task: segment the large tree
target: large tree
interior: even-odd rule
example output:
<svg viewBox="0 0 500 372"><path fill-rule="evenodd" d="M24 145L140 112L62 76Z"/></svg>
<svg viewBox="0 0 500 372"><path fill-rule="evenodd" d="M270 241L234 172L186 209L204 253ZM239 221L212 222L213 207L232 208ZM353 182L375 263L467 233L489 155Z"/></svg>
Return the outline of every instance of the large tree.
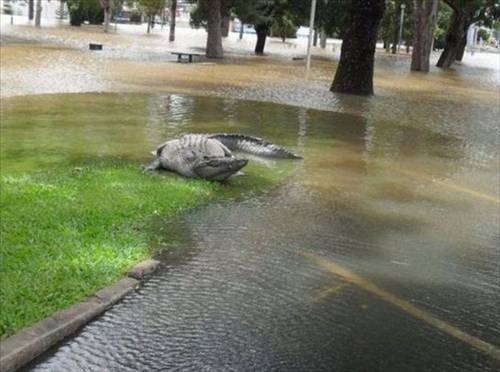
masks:
<svg viewBox="0 0 500 372"><path fill-rule="evenodd" d="M483 24L489 26L500 16L500 7L497 0L444 0L446 4L452 8L453 12L452 18L448 28L445 40L445 47L437 63L437 67L449 68L454 61L461 58L465 45L465 37L469 26L473 23Z"/></svg>
<svg viewBox="0 0 500 372"><path fill-rule="evenodd" d="M411 70L426 72L429 72L430 62L430 56L433 38L433 32L437 17L438 4L438 0L414 0L414 17L415 27L413 47L411 66Z"/></svg>
<svg viewBox="0 0 500 372"><path fill-rule="evenodd" d="M476 0L446 0L446 2L453 10L453 16L447 32L445 47L437 63L437 67L449 68L455 60L458 53L467 28L472 22L473 17L476 10Z"/></svg>
<svg viewBox="0 0 500 372"><path fill-rule="evenodd" d="M221 0L203 0L204 3L206 3L207 15L207 32L206 55L207 58L223 58L222 36L221 23Z"/></svg>
<svg viewBox="0 0 500 372"><path fill-rule="evenodd" d="M377 30L384 11L385 0L352 0L350 11L351 18L350 24L345 33L342 44L340 60L331 89L331 91L335 92L362 95L369 95L373 94L373 77L374 59L377 37Z"/></svg>

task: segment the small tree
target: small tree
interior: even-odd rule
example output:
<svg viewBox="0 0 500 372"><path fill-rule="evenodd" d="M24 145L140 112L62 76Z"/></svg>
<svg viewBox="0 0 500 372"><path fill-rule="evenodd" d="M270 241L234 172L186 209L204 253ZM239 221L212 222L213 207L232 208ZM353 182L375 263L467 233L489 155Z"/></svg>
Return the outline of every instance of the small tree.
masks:
<svg viewBox="0 0 500 372"><path fill-rule="evenodd" d="M287 24L297 26L306 21L308 12L310 5L307 1L297 0L256 0L252 1L244 0L235 0L234 7L234 11L243 24L253 24L257 34L257 42L255 48L255 54L263 54L267 36L273 25L286 19Z"/></svg>
<svg viewBox="0 0 500 372"><path fill-rule="evenodd" d="M139 4L141 8L146 15L148 22L147 31L148 35L150 32L151 24L154 20L156 15L160 14L163 9L165 8L166 4L165 0L139 0Z"/></svg>
<svg viewBox="0 0 500 372"><path fill-rule="evenodd" d="M281 37L282 41L285 42L287 37L295 37L298 28L293 20L293 16L288 13L285 13L276 20L272 26L271 30L273 36L277 36Z"/></svg>

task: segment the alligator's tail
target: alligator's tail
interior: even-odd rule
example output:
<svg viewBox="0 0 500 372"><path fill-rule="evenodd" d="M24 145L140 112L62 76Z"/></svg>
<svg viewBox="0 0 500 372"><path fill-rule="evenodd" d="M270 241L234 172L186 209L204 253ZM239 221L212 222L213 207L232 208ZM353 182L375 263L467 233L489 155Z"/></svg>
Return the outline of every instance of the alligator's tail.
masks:
<svg viewBox="0 0 500 372"><path fill-rule="evenodd" d="M303 158L280 146L267 142L260 138L238 134L212 134L208 136L219 141L232 151L239 151L265 157L287 159L301 159Z"/></svg>

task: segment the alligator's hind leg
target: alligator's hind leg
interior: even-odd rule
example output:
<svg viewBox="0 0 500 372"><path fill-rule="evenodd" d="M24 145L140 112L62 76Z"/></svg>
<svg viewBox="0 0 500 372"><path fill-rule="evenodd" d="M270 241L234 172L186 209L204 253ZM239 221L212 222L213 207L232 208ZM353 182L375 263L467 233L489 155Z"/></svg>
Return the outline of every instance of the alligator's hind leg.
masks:
<svg viewBox="0 0 500 372"><path fill-rule="evenodd" d="M159 159L156 159L151 163L147 165L143 166L143 171L154 171L162 168L161 163Z"/></svg>

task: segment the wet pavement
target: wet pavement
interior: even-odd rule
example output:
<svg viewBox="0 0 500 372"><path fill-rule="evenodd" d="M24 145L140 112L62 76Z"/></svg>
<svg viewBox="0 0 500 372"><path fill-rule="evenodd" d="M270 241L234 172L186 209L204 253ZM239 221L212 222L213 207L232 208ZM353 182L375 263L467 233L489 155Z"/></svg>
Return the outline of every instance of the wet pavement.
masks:
<svg viewBox="0 0 500 372"><path fill-rule="evenodd" d="M428 75L409 73L407 57L380 56L377 61L375 98L347 97L328 93L336 56L317 60L312 74L307 78L280 48L270 60L234 56L230 64L181 65L151 61L141 70L139 61L99 57L103 66L115 66L113 72L98 68L96 57L72 50L48 51L48 55L74 53L75 58L90 58L84 68L97 68L109 90L154 91L151 95L73 95L66 102L63 95L3 98L2 114L27 115L11 108L30 101L55 113L91 111L94 116L76 116L61 123L42 121L37 133L48 148L55 133L77 131L83 135L54 142L52 153L72 150L138 159L136 154L162 138L185 132L244 132L287 146L304 157L285 180L272 190L232 200L223 200L174 219L156 222L159 241L175 240L177 246L160 254L162 267L144 286L71 338L30 365L26 370L43 371L257 370L428 371L496 371L500 364L500 319L498 312L500 281L500 181L499 82L498 55L483 56L445 72L434 70ZM31 129L12 120L8 128L2 127L3 146L10 135L20 148L32 145L28 135ZM111 105L117 118L112 133L100 126L108 118L105 108ZM265 168L278 171L290 163L256 163L251 174ZM90 80L84 91L100 90L99 81ZM195 97L199 94L217 95L223 98ZM285 102L295 107L257 101ZM11 52L24 53L17 44ZM4 73L15 73L12 65ZM164 93L170 90L188 94Z"/></svg>

